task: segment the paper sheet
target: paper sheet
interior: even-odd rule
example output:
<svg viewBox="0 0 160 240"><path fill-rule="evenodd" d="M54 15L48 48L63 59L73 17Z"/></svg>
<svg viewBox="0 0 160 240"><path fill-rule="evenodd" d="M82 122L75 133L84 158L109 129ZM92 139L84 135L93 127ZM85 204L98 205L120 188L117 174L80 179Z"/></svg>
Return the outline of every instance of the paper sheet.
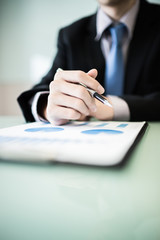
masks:
<svg viewBox="0 0 160 240"><path fill-rule="evenodd" d="M53 126L48 123L44 123L40 122L21 125L0 130L0 159L27 161L57 161L96 165L115 165L122 161L131 146L134 142L138 134L146 122L111 122L97 121L83 122L73 121L68 124L61 126Z"/></svg>

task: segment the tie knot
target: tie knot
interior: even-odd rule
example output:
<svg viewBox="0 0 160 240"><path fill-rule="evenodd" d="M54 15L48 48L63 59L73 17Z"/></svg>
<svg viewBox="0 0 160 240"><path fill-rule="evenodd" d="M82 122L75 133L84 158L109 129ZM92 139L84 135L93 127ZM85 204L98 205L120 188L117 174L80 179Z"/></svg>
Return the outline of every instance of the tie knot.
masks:
<svg viewBox="0 0 160 240"><path fill-rule="evenodd" d="M114 26L111 26L109 29L111 34L113 43L118 45L122 45L124 38L124 37L127 32L127 28L124 24L120 23Z"/></svg>

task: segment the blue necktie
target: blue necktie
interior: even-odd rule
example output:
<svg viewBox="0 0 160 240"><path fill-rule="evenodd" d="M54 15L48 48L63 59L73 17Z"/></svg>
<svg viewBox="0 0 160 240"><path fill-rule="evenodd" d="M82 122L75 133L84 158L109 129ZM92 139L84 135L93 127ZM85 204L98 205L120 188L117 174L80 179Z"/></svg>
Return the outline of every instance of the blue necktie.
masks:
<svg viewBox="0 0 160 240"><path fill-rule="evenodd" d="M127 29L125 25L121 23L118 24L109 28L110 34L111 32L112 43L111 48L109 54L107 58L105 78L106 90L107 90L106 93L111 95L115 95L119 96L123 94L124 82L124 63L122 49L122 44L124 39L124 35Z"/></svg>

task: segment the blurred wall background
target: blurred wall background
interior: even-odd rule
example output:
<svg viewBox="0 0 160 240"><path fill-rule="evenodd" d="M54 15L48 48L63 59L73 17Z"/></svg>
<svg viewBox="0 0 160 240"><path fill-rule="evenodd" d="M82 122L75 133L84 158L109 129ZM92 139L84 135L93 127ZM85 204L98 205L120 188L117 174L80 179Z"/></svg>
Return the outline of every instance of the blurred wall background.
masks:
<svg viewBox="0 0 160 240"><path fill-rule="evenodd" d="M97 0L82 0L78 1L72 0L17 0L0 0L0 115L20 115L21 112L17 103L16 98L22 91L26 90L41 79L42 76L48 71L56 52L56 47L57 35L59 28L67 25L81 17L91 14L97 10ZM150 2L155 2L160 4L160 0L150 0Z"/></svg>

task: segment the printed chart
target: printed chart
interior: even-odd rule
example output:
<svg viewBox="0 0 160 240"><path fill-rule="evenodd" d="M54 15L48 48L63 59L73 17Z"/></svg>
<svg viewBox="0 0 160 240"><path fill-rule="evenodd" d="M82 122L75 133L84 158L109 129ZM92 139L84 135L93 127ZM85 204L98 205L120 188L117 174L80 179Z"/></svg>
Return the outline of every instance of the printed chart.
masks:
<svg viewBox="0 0 160 240"><path fill-rule="evenodd" d="M145 122L112 122L96 121L84 122L72 121L67 124L62 126L54 126L50 124L40 122L21 125L0 130L0 157L19 159L25 159L49 161L59 161L98 165L113 165L119 163L123 158L129 149L131 147L140 131L145 124Z"/></svg>

